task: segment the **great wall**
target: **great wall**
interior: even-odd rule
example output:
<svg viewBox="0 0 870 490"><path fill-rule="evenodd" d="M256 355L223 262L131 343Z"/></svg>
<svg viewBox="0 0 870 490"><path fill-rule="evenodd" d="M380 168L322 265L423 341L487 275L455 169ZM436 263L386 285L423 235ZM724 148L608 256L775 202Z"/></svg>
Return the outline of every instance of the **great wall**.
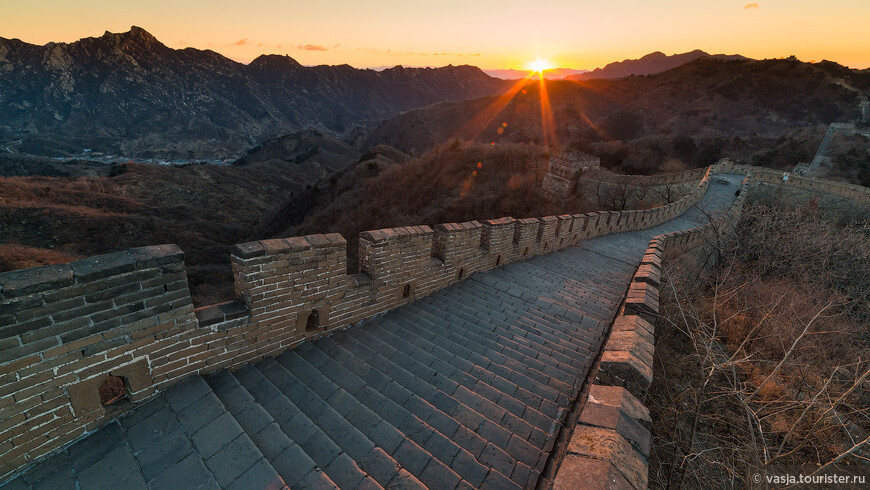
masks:
<svg viewBox="0 0 870 490"><path fill-rule="evenodd" d="M870 189L722 161L703 171L657 178L660 182L699 181L693 190L675 202L652 209L515 219L511 218L369 231L360 235L360 272L347 274L346 240L337 234L271 239L237 245L231 255L237 300L195 309L191 301L181 249L173 245L143 247L64 264L0 273L0 486L31 489L49 483L106 486L122 481L157 488L199 483L228 487L333 487L530 488L543 483L557 488L616 487L645 488L651 419L640 401L652 380L653 335L663 254L680 248L707 258L738 219L746 196L773 187L870 203Z"/></svg>

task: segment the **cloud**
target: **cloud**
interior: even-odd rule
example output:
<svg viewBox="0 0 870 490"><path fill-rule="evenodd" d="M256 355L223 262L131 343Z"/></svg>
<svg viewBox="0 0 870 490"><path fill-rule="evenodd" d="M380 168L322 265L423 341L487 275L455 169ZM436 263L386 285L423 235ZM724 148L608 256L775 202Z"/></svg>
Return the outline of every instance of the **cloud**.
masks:
<svg viewBox="0 0 870 490"><path fill-rule="evenodd" d="M233 45L238 46L242 46L247 44L249 40L249 38L243 38L233 43Z"/></svg>
<svg viewBox="0 0 870 490"><path fill-rule="evenodd" d="M744 6L744 10L756 9L760 8L758 3L749 3Z"/></svg>
<svg viewBox="0 0 870 490"><path fill-rule="evenodd" d="M306 45L298 45L297 48L301 50L310 51L326 51L329 49L328 48L318 45L308 44L304 44Z"/></svg>

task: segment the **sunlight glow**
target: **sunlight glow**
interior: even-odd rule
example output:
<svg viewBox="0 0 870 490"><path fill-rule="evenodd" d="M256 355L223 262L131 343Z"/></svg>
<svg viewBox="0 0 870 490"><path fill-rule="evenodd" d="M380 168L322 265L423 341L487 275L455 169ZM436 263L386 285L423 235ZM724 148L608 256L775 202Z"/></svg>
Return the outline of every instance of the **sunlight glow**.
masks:
<svg viewBox="0 0 870 490"><path fill-rule="evenodd" d="M548 61L539 58L529 64L529 69L535 72L541 73L546 70L553 68Z"/></svg>

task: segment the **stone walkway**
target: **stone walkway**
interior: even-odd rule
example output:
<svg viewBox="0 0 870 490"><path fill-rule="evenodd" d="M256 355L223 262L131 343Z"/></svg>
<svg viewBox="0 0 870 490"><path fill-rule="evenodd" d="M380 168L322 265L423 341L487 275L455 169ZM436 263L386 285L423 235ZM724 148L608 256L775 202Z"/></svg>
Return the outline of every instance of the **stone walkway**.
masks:
<svg viewBox="0 0 870 490"><path fill-rule="evenodd" d="M534 488L551 452L559 427L589 370L632 275L653 235L691 228L707 222L706 213L720 214L731 202L743 176L727 175L713 180L703 201L689 212L656 228L595 238L574 247L480 273L432 295L351 328L238 370L193 377L27 471L3 488L118 488L122 489L237 488Z"/></svg>

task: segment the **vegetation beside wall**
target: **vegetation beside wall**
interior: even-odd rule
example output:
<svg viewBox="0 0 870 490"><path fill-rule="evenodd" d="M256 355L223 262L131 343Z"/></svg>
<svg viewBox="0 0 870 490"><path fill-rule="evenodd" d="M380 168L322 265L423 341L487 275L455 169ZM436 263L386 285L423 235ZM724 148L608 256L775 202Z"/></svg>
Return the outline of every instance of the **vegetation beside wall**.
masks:
<svg viewBox="0 0 870 490"><path fill-rule="evenodd" d="M650 459L650 486L692 488L745 487L755 473L786 466L807 465L810 471L828 472L835 467L847 473L851 464L866 464L870 426L870 242L868 222L840 225L825 218L812 201L801 208L781 207L770 201L756 199L744 208L734 241L722 250L717 266L708 273L696 270L678 257L669 257L663 281L661 316L657 329L654 381L646 402L653 419L653 452Z"/></svg>

